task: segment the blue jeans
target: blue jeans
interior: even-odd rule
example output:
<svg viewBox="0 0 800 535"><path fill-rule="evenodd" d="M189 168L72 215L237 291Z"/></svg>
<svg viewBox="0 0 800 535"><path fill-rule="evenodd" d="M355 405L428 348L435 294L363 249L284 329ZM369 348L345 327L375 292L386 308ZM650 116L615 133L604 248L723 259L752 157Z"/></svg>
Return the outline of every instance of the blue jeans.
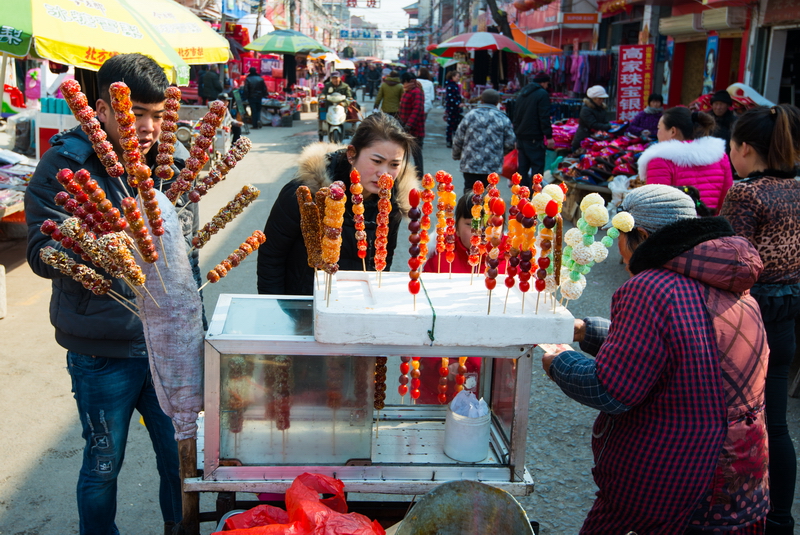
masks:
<svg viewBox="0 0 800 535"><path fill-rule="evenodd" d="M117 478L123 463L130 421L135 408L143 416L156 456L157 468L160 478L159 498L163 521L181 521L181 486L177 445L171 420L159 406L147 359L94 357L68 351L67 362L72 381L72 390L77 403L85 443L82 466L77 485L77 497L81 535L116 535L120 532L115 525Z"/></svg>

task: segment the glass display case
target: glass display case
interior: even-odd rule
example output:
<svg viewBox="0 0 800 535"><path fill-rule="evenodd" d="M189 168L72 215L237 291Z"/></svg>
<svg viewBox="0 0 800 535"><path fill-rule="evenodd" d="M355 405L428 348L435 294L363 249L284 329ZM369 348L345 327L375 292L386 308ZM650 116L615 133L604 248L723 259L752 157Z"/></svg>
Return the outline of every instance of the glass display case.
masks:
<svg viewBox="0 0 800 535"><path fill-rule="evenodd" d="M532 346L496 347L445 347L317 343L314 337L314 306L312 297L240 295L222 294L219 300L205 340L205 412L203 476L185 481L185 491L283 492L301 472L323 473L344 481L348 491L393 494L420 494L453 479L467 479L485 482L519 496L533 491L533 481L524 464L532 366ZM459 357L468 357L463 387L486 400L491 412L489 456L477 463L461 463L445 455L443 448L447 406L437 400L442 357L450 359L453 372L459 367ZM399 395L401 357L420 357L421 396L413 403L410 395ZM447 400L456 392L453 377L448 377ZM374 408L383 391L386 395L381 411Z"/></svg>

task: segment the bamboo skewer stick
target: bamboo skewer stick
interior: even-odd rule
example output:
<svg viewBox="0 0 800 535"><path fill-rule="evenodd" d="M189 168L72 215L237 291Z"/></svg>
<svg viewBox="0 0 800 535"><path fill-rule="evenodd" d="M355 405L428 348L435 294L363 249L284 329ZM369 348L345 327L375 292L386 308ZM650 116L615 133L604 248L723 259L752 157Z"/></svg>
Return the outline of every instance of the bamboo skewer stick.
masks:
<svg viewBox="0 0 800 535"><path fill-rule="evenodd" d="M108 293L119 298L133 307L138 309L134 303L117 292L111 290L110 289Z"/></svg>
<svg viewBox="0 0 800 535"><path fill-rule="evenodd" d="M143 285L143 288L148 295L154 302L158 308L161 308L159 304L147 288L147 287Z"/></svg>
<svg viewBox="0 0 800 535"><path fill-rule="evenodd" d="M202 285L198 290L198 292L202 291L209 283L210 285L210 281L208 281Z"/></svg>
<svg viewBox="0 0 800 535"><path fill-rule="evenodd" d="M165 267L169 270L169 265L163 241L163 236L158 236L159 239L161 247L161 254L163 257L165 263ZM166 294L166 290L165 288L165 292ZM162 283L163 285L163 280Z"/></svg>
<svg viewBox="0 0 800 535"><path fill-rule="evenodd" d="M168 292L159 269L157 263L154 263L153 265L160 280L163 289L165 294L168 294Z"/></svg>
<svg viewBox="0 0 800 535"><path fill-rule="evenodd" d="M119 298L114 295L116 292L113 293L109 291L107 295L108 295L113 299L120 303L123 306L135 315L141 319L141 317L137 311L127 304L126 305L127 300L125 300L126 302Z"/></svg>

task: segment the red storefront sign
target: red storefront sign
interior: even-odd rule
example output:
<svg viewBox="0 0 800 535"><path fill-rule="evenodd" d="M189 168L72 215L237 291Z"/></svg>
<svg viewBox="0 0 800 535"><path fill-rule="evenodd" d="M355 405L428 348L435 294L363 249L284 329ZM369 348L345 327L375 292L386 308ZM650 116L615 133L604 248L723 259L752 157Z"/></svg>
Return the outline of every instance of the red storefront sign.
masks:
<svg viewBox="0 0 800 535"><path fill-rule="evenodd" d="M620 45L618 73L617 116L618 120L629 121L638 113L646 107L648 96L652 89L654 62L654 44L646 45Z"/></svg>

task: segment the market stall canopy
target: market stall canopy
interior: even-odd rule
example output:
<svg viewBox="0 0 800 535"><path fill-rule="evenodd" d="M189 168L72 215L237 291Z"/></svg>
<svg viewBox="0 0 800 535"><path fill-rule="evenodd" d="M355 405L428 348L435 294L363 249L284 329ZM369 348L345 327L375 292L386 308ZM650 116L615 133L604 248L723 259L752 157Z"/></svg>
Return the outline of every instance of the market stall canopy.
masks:
<svg viewBox="0 0 800 535"><path fill-rule="evenodd" d="M400 68L404 68L408 67L404 64L399 62L384 62L385 65L392 67Z"/></svg>
<svg viewBox="0 0 800 535"><path fill-rule="evenodd" d="M360 56L358 57L351 58L356 62L371 62L382 63L382 59L372 56Z"/></svg>
<svg viewBox="0 0 800 535"><path fill-rule="evenodd" d="M150 56L164 68L171 81L181 85L189 85L189 64L227 63L231 56L228 41L186 8L171 0L138 0L134 3L126 0L109 0L77 3L73 0L3 0L3 25L0 31L0 52L21 58L29 55L67 65L95 71L110 57L117 54L138 52Z"/></svg>
<svg viewBox="0 0 800 535"><path fill-rule="evenodd" d="M506 52L518 54L522 56L531 56L534 54L523 46L516 42L500 34L485 32L474 32L457 35L442 42L443 43L428 45L427 50L436 56L445 57L453 57L454 54L467 52L477 50L498 50Z"/></svg>
<svg viewBox="0 0 800 535"><path fill-rule="evenodd" d="M248 50L265 53L288 54L295 54L305 52L318 52L325 51L325 47L317 41L295 30L276 30L262 36L244 47Z"/></svg>
<svg viewBox="0 0 800 535"><path fill-rule="evenodd" d="M334 52L316 52L312 53L308 53L308 57L315 60L321 60L325 62L336 61L340 60L339 56Z"/></svg>
<svg viewBox="0 0 800 535"><path fill-rule="evenodd" d="M258 22L258 35L262 36L275 30L275 26L263 15L259 20L257 14L249 14L238 19L235 23L248 29L251 40L256 38L256 26Z"/></svg>
<svg viewBox="0 0 800 535"><path fill-rule="evenodd" d="M535 55L562 54L563 50L559 48L548 45L528 36L513 23L510 23L513 39L513 40L527 49Z"/></svg>
<svg viewBox="0 0 800 535"><path fill-rule="evenodd" d="M334 67L339 70L344 69L348 69L355 70L356 67L353 61L345 59L341 59L334 61Z"/></svg>

